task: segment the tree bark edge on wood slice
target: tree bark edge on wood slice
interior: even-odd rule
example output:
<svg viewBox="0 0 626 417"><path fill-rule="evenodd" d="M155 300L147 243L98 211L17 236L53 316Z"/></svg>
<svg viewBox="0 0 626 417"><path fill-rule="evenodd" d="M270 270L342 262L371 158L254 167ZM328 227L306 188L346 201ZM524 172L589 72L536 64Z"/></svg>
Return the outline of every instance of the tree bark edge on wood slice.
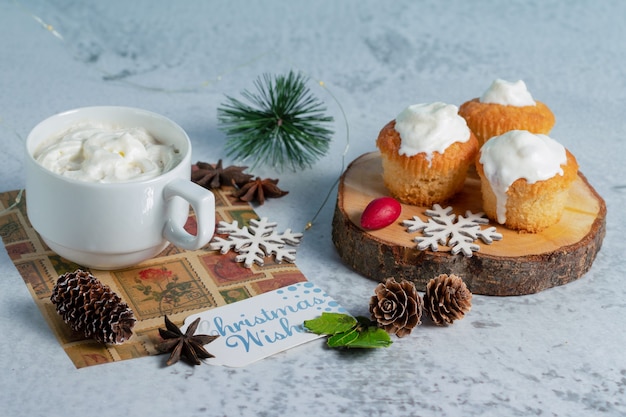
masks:
<svg viewBox="0 0 626 417"><path fill-rule="evenodd" d="M412 240L415 236L404 231L399 222L408 219L403 204L403 213L391 230L378 233L365 231L358 224L358 216L366 202L382 195L388 195L380 176L381 168L379 154L375 152L363 155L352 162L341 177L332 225L332 239L340 257L346 264L364 276L379 281L391 276L397 279L406 279L414 282L418 290L424 291L427 281L443 273L461 276L472 293L485 295L504 296L531 294L576 280L588 271L601 247L606 231L606 204L580 172L576 187L581 188L576 191L578 199L588 199L595 213L584 213L589 224L588 230L578 231L581 235L576 241L538 253L517 253L513 256L504 256L499 252L490 254L483 243L480 250L469 257L444 251L418 250ZM466 195L459 197L464 209L471 206L473 213L480 204L476 189L477 179L472 177L476 173L468 174ZM515 247L516 234L500 225L491 222L488 226L494 226L505 234L503 240L492 243L497 246L509 239L508 246ZM517 234L520 240L526 241L522 249L536 238L541 243L541 235ZM407 211L423 210L427 208L411 207ZM395 236L404 239L407 243L398 243ZM348 194L355 193L361 194L354 199ZM455 197L449 204L455 208ZM354 201L358 207L348 207ZM577 216L576 209L569 216Z"/></svg>

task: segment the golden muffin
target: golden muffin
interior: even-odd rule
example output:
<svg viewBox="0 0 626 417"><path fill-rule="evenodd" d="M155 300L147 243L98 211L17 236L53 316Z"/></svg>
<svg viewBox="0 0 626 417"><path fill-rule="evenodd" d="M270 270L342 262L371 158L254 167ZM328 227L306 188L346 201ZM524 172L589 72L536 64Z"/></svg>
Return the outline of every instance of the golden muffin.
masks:
<svg viewBox="0 0 626 417"><path fill-rule="evenodd" d="M557 223L561 217L567 202L571 185L577 177L578 165L574 156L560 144L546 135L532 133L527 131L513 130L488 140L479 151L476 162L476 169L481 181L481 189L483 209L489 218L511 229L535 233Z"/></svg>
<svg viewBox="0 0 626 417"><path fill-rule="evenodd" d="M488 89L480 98L475 98L462 104L459 109L459 115L465 119L469 127L476 136L481 146L490 138L504 133L511 130L524 130L537 134L549 134L555 123L555 117L551 110L544 103L534 100L528 91L525 84L522 80L512 83L497 78Z"/></svg>
<svg viewBox="0 0 626 417"><path fill-rule="evenodd" d="M421 206L428 206L446 201L463 188L468 168L474 161L478 148L478 141L465 122L458 114L458 107L443 103L417 104L408 107L380 131L376 144L381 153L384 183L391 195L403 203Z"/></svg>

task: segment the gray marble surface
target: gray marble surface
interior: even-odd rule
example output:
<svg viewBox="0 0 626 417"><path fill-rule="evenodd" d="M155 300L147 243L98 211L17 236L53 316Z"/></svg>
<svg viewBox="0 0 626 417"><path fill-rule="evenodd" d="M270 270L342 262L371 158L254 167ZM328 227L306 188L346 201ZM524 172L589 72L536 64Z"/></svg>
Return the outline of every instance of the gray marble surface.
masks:
<svg viewBox="0 0 626 417"><path fill-rule="evenodd" d="M242 369L179 365L163 368L163 357L151 357L76 370L58 344L5 251L0 251L0 405L5 416L117 416L121 415L242 416L402 415L419 416L626 416L626 365L624 233L626 126L626 30L623 25L625 1L418 1L384 2L369 1L143 1L3 0L0 11L0 192L24 187L22 145L30 129L45 117L74 107L104 104L135 106L161 113L180 123L193 140L195 161L225 158L224 137L217 127L216 110L226 95L237 95L262 74L300 70L311 77L313 92L324 101L335 120L331 152L308 171L283 175L265 167L258 175L278 177L289 195L257 209L284 227L302 231L342 170L342 155L349 139L345 162L374 149L378 130L410 103L438 101L459 104L480 94L494 78L524 79L535 97L551 106L558 120L551 135L576 154L582 171L609 206L605 243L590 272L576 282L533 295L502 298L475 295L473 308L467 318L446 329L425 325L385 350L340 352L325 349L321 341L307 344ZM297 263L307 278L324 288L353 314L365 314L375 283L353 272L339 260L330 239L335 190L299 249Z"/></svg>

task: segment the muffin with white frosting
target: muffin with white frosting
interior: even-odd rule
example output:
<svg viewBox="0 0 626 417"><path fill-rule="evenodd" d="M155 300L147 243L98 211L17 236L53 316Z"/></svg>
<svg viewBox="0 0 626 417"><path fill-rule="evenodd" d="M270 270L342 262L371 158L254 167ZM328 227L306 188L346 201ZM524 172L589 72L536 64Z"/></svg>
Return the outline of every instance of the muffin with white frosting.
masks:
<svg viewBox="0 0 626 417"><path fill-rule="evenodd" d="M481 146L490 138L504 133L511 130L525 130L537 134L549 134L555 123L555 118L553 113L544 103L534 100L523 81L511 82L500 79L496 79L481 97L473 99L462 104L459 109L459 113L466 121L469 127L476 136Z"/></svg>
<svg viewBox="0 0 626 417"><path fill-rule="evenodd" d="M544 134L534 134L527 131L514 130L490 139L482 146L477 156L476 169L481 181L483 209L489 218L512 229L535 233L555 224L560 220L568 198L570 188L577 175L578 165L574 156L558 142Z"/></svg>
<svg viewBox="0 0 626 417"><path fill-rule="evenodd" d="M393 196L404 204L427 206L447 200L463 188L468 168L474 161L478 148L478 141L467 125L464 119L458 115L458 108L453 105L437 102L436 103L411 105L404 110L381 130L376 143L381 153L384 184Z"/></svg>

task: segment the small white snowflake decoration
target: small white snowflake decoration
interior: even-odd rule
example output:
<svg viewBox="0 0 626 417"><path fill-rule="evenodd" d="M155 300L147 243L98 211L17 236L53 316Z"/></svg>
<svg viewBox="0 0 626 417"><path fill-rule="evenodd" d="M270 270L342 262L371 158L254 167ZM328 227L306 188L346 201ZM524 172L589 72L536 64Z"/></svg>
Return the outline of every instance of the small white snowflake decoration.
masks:
<svg viewBox="0 0 626 417"><path fill-rule="evenodd" d="M273 255L279 264L283 261L294 262L296 252L295 248L286 248L285 245L298 245L303 233L293 233L288 229L280 235L275 231L276 223L270 222L265 217L258 220L251 218L249 228L245 226L239 228L237 220L230 223L220 221L217 228L216 233L223 234L228 234L228 238L214 237L210 244L211 250L219 250L223 255L232 249L239 254L235 257L235 262L243 262L245 267L250 268L254 262L262 266L264 262L264 258Z"/></svg>
<svg viewBox="0 0 626 417"><path fill-rule="evenodd" d="M403 225L407 226L407 232L411 233L422 230L423 236L414 238L419 250L431 249L433 251L437 251L440 244L451 247L451 253L455 255L461 252L467 257L471 257L474 251L481 249L474 241L479 238L486 244L490 244L495 240L502 240L502 235L496 231L496 227L490 227L482 230L480 225L489 223L488 219L484 217L484 213L473 214L468 210L464 216L452 214L452 207L442 208L439 204L435 204L432 209L424 211L426 215L430 217L426 223L417 216L410 220L403 221Z"/></svg>

